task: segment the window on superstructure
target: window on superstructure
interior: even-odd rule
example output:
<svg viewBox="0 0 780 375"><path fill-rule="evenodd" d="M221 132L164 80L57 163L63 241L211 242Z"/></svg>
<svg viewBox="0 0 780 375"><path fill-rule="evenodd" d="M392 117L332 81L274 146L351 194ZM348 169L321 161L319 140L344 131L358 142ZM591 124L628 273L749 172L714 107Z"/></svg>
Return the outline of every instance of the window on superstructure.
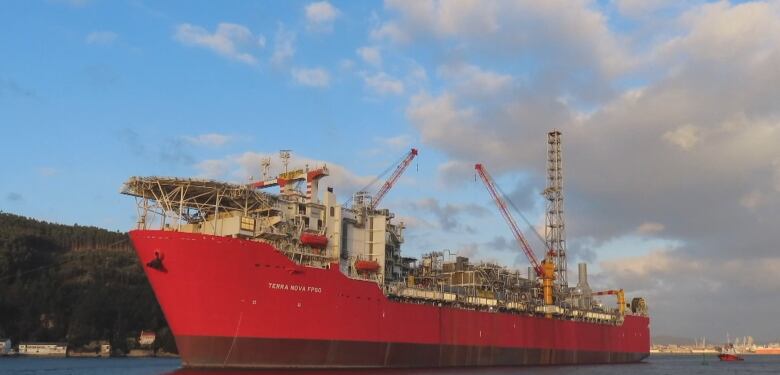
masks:
<svg viewBox="0 0 780 375"><path fill-rule="evenodd" d="M335 215L335 207L330 207L330 217L334 217Z"/></svg>

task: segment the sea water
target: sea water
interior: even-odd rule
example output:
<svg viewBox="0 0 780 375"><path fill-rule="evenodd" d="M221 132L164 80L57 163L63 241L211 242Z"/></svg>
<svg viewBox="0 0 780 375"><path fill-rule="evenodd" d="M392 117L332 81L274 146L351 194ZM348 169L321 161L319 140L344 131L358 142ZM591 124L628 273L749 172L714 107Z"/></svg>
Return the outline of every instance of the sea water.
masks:
<svg viewBox="0 0 780 375"><path fill-rule="evenodd" d="M274 370L260 371L189 370L180 368L180 360L173 358L17 358L10 357L0 358L0 374L51 375L96 375L100 374L115 375L253 375L285 374L300 375L400 375L404 374L417 375L520 375L529 374L552 375L648 375L652 374L675 375L688 375L705 374L709 375L754 374L780 374L780 356L745 356L745 362L721 362L714 356L653 355L642 363L621 365L596 365L510 368L415 369L411 370L374 370L280 371Z"/></svg>

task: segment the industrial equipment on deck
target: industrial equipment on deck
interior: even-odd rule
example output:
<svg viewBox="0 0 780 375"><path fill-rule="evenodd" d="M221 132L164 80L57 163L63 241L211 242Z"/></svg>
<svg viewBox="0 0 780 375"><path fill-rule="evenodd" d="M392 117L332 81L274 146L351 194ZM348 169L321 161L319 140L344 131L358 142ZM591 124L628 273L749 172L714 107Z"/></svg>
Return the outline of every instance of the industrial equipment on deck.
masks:
<svg viewBox="0 0 780 375"><path fill-rule="evenodd" d="M319 191L320 180L330 174L326 165L290 169L291 150L282 150L279 155L283 168L273 178L270 157L261 160L262 179L242 185L207 180L155 177L130 177L121 192L136 198L139 215L137 228L129 233L147 277L174 333L184 367L277 368L302 367L312 368L500 366L638 362L649 355L649 322L646 300L636 297L627 311L623 289L592 293L585 264L579 264L579 284L570 288L566 280L566 248L564 231L560 131L548 133L547 215L545 221L544 259L540 262L510 212L511 204L482 165L475 167L531 265L527 274L493 262L475 262L444 249L422 253L419 259L401 256L405 225L389 210L378 205L418 154L413 148L387 170L394 171L374 195L362 188L348 203L340 204L332 187ZM618 297L618 308L607 308L592 296L613 294ZM279 186L278 195L261 190Z"/></svg>
<svg viewBox="0 0 780 375"><path fill-rule="evenodd" d="M124 186L123 193L137 197L139 212L138 229L148 229L158 220L161 227L168 231L205 234L237 238L271 244L297 264L324 268L335 267L350 278L368 280L378 283L388 298L421 303L451 305L464 309L505 311L563 319L587 321L620 326L626 314L647 315L646 301L634 298L630 310L626 310L625 296L622 290L592 293L587 282L587 271L584 263L579 266L579 282L576 287L569 287L566 281L560 131L548 133L548 185L543 194L548 200L544 240L545 258L540 262L510 211L510 204L482 163L475 168L531 266L527 275L494 263L471 263L468 258L445 251L433 251L423 255L419 260L401 256L404 223L394 221L394 214L377 206L419 153L413 147L394 167L394 171L373 196L364 190L355 194L350 204L339 204L332 187L327 187L320 201L319 182L330 173L326 165L289 170L290 150L280 152L284 171L269 179L270 158L262 161L262 180L244 185L240 185L204 180L151 177L133 177ZM605 308L591 297L612 293L618 296L618 309ZM281 192L277 195L259 190L277 185ZM295 185L306 181L306 192L297 191Z"/></svg>

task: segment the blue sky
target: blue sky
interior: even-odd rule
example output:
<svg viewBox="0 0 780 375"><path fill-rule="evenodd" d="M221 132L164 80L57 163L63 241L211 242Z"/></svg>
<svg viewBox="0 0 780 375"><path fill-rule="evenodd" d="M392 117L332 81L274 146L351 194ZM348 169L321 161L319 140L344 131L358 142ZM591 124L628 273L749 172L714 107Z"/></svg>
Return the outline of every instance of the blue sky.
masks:
<svg viewBox="0 0 780 375"><path fill-rule="evenodd" d="M117 193L123 181L134 175L194 176L241 182L259 174L259 158L292 148L294 163L328 163L333 175L327 180L344 198L383 171L412 146L421 154L383 203L408 224L407 254L446 248L480 259L495 259L524 269L526 264L473 171L473 162L483 162L533 223L542 221L546 132L555 127L563 131L567 228L571 266L582 259L591 263L596 287L620 286L650 298L659 333L723 335L710 323L729 319L728 310L762 301L753 311L776 311L780 306L761 297L780 291L780 279L770 270L780 265L775 228L780 218L780 77L780 2L630 0L490 1L232 2L228 3L72 0L5 3L0 16L0 142L4 161L0 183L0 210L52 221L126 230L134 225L134 201ZM755 334L775 320L773 314L759 312L735 324L732 334ZM697 297L724 306L726 312L708 312L706 317L688 302ZM765 282L755 285L747 275L762 271Z"/></svg>
<svg viewBox="0 0 780 375"><path fill-rule="evenodd" d="M23 213L53 220L125 228L129 221L118 219L113 205L126 200L114 194L125 177L136 174L195 175L194 164L199 160L245 150L272 151L283 148L298 149L313 157L344 163L359 152L373 147L374 139L403 133L406 126L398 100L373 100L362 95L360 81L347 79L325 90L296 85L286 71L293 62L277 67L264 61L251 65L227 59L206 49L184 46L173 39L177 25L184 23L202 24L212 30L224 19L251 26L253 33L267 37L269 46L251 51L265 60L280 29L293 31L304 26L303 3L289 3L287 10L252 3L215 12L197 11L204 6L191 5L151 10L140 3L89 2L81 6L46 2L37 4L17 3L2 17L6 30L36 30L22 38L15 38L12 33L2 33L2 68L4 84L2 120L6 132L2 146L15 154L11 173L19 178L4 180L3 189L25 195ZM339 24L343 37L302 32L296 33L296 59L317 60L317 65L337 67L342 56L354 57L354 48L362 42L348 28L365 28L369 11L357 8L355 18ZM182 139L203 134L224 134L232 138L224 147L200 147ZM350 168L368 174L377 167L355 162ZM90 42L90 35L106 35L104 41ZM374 113L378 111L385 113L380 124Z"/></svg>
<svg viewBox="0 0 780 375"><path fill-rule="evenodd" d="M382 62L361 59L360 48L378 48L366 32L378 24L382 3L351 3L338 11L334 19L319 27L306 16L307 1L279 4L237 3L230 7L204 11L206 4L147 4L140 2L44 2L35 4L15 4L2 21L11 30L35 30L24 38L14 38L12 33L4 33L3 48L11 58L2 61L4 87L2 121L7 129L2 146L13 153L10 173L14 178L3 181L4 210L47 220L125 230L134 225L133 201L116 193L124 180L131 175L201 176L243 182L246 176L206 173L197 167L201 162L251 151L273 153L278 149L291 149L310 158L343 165L364 181L386 169L412 146L421 147L421 155L386 201L399 204L398 210L415 216L405 203L435 195L441 199L472 201L483 206L489 198L478 181L470 180L468 189L442 189L435 176L437 167L447 159L441 153L423 146L405 116L406 98L367 87L364 76L407 74L410 69L422 69L428 57L423 48L397 55L379 52ZM252 58L249 62L203 45L183 43L176 35L183 24L202 29L204 33L214 34L221 23L245 28L254 40L240 50ZM297 82L294 71L320 68L330 76L327 87ZM283 40L289 40L294 52L280 64L273 60ZM440 246L457 247L475 235L471 234ZM410 243L410 251L435 250ZM363 185L347 184L346 190Z"/></svg>

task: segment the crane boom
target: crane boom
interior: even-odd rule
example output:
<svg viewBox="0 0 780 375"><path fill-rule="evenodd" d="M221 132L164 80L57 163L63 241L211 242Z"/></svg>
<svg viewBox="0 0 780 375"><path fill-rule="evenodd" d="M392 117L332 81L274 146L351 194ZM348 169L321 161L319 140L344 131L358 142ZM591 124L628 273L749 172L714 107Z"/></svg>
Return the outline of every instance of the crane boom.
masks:
<svg viewBox="0 0 780 375"><path fill-rule="evenodd" d="M500 194L492 178L482 164L476 164L475 168L496 204L500 212L508 224L516 240L524 252L539 278L545 275L542 267L538 261L532 249L522 233L510 212L507 204L502 194Z"/></svg>
<svg viewBox="0 0 780 375"><path fill-rule="evenodd" d="M379 203L385 195L393 186L413 160L418 154L418 149L412 148L408 153L403 160L397 167L393 173L385 182L381 187L375 196L370 206L370 209L376 209Z"/></svg>
<svg viewBox="0 0 780 375"><path fill-rule="evenodd" d="M625 312L626 305L625 300L625 294L623 289L619 289L615 290L609 290L593 292L592 295L597 296L610 295L614 295L617 297L617 301L618 309L622 316Z"/></svg>

